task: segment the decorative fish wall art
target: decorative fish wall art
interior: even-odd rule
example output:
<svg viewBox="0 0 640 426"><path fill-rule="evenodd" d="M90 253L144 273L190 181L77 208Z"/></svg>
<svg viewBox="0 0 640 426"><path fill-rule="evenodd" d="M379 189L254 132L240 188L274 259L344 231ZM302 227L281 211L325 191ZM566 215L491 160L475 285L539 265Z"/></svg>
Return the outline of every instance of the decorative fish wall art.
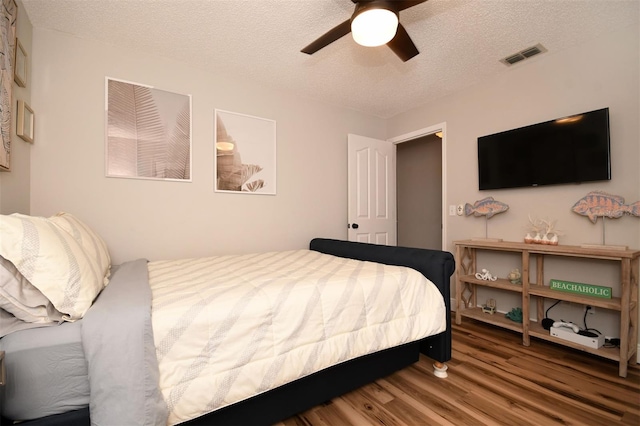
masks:
<svg viewBox="0 0 640 426"><path fill-rule="evenodd" d="M484 216L489 219L495 215L506 211L509 207L507 204L496 200L492 197L487 197L477 201L472 205L466 202L464 211L466 216L468 216L472 214L477 217Z"/></svg>
<svg viewBox="0 0 640 426"><path fill-rule="evenodd" d="M625 200L622 196L614 195L601 191L592 191L576 202L572 208L572 211L581 215L586 216L595 224L598 217L619 218L626 214L640 217L640 201L630 204L625 204Z"/></svg>

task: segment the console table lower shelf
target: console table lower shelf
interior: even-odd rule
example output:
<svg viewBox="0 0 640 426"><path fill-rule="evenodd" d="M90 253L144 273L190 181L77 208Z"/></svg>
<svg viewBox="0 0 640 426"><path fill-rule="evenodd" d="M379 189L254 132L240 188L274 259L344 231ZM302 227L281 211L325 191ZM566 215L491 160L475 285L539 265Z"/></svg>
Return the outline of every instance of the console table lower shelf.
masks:
<svg viewBox="0 0 640 426"><path fill-rule="evenodd" d="M621 361L618 348L601 347L597 349L586 346L563 339L551 335L549 331L545 329L536 322L530 322L529 336L545 340L575 349L579 350L618 362Z"/></svg>
<svg viewBox="0 0 640 426"><path fill-rule="evenodd" d="M596 349L553 336L551 335L549 330L544 329L541 325L534 321L529 321L529 329L528 336L548 341L599 356L617 362L621 362L620 353L619 349L615 347L613 348L603 347ZM484 313L481 308L469 308L463 310L460 315L464 317L490 324L524 334L523 324L515 322L505 317L504 314L498 313L491 315Z"/></svg>

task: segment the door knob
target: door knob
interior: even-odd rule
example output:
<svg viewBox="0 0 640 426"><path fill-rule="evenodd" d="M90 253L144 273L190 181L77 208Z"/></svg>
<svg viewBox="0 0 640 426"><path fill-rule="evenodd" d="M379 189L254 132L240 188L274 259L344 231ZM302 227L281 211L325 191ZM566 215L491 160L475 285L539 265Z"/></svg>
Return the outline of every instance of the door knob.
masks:
<svg viewBox="0 0 640 426"><path fill-rule="evenodd" d="M355 223L351 225L352 229L358 229L359 227L360 226L356 223Z"/></svg>

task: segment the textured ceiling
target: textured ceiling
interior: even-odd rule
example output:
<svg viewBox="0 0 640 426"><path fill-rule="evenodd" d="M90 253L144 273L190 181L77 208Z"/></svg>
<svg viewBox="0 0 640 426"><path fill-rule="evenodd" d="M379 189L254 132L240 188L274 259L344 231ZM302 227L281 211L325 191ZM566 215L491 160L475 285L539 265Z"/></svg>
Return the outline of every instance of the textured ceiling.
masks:
<svg viewBox="0 0 640 426"><path fill-rule="evenodd" d="M218 74L234 75L276 88L295 91L298 95L354 109L383 118L387 118L450 94L497 74L511 71L499 59L541 42L548 50L547 55L559 54L579 44L591 41L606 33L637 23L640 16L640 0L431 0L400 13L400 19L420 51L419 55L403 64L387 46L369 48L358 46L349 34L311 56L301 53L301 49L331 28L349 18L354 8L351 0L21 0L34 27L54 30L179 60ZM513 66L518 68L538 59L534 58Z"/></svg>

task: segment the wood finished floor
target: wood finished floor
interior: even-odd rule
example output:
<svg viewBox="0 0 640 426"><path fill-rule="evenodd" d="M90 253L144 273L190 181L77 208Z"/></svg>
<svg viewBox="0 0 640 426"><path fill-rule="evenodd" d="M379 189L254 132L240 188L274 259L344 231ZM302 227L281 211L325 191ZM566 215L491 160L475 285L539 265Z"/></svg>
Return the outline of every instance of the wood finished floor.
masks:
<svg viewBox="0 0 640 426"><path fill-rule="evenodd" d="M279 423L278 426L399 425L582 425L640 425L640 369L637 364L630 366L626 380L618 376L618 363L532 338L530 347L523 347L520 334L464 318L462 326L453 325L453 357L447 364L449 377L440 380L432 374L432 361L423 356L413 365L382 379Z"/></svg>

